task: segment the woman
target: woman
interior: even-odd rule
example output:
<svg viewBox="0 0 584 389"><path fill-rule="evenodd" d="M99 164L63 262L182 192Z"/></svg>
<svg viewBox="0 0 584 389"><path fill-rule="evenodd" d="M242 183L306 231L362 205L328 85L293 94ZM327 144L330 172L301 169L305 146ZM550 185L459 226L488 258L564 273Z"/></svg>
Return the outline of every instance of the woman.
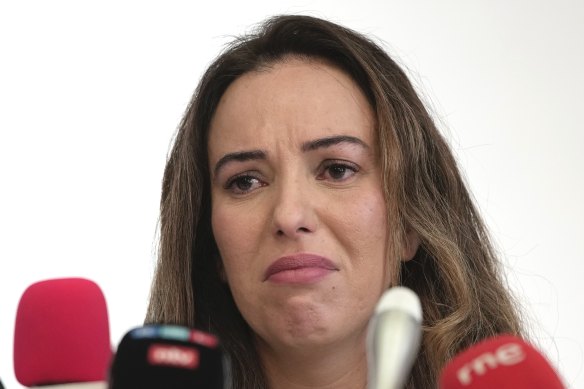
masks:
<svg viewBox="0 0 584 389"><path fill-rule="evenodd" d="M403 285L413 289L421 299L424 317L423 345L407 386L411 388L434 388L441 366L456 353L483 338L500 333L522 334L520 323L483 224L460 175L453 156L403 71L384 51L363 36L333 23L306 16L279 16L266 21L256 33L237 40L207 69L184 116L165 170L162 193L160 254L146 322L181 324L217 333L230 359L234 388L357 388L366 387L365 328L380 294L390 286Z"/></svg>

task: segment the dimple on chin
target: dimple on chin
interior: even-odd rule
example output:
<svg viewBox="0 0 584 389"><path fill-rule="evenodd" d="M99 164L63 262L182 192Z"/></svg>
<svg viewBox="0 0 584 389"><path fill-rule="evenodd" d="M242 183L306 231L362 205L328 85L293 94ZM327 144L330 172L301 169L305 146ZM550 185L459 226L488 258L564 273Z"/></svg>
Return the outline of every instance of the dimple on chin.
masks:
<svg viewBox="0 0 584 389"><path fill-rule="evenodd" d="M258 334L266 343L275 348L284 347L302 347L324 345L332 342L337 338L334 334L334 329L326 319L319 312L314 310L290 311L288 310L280 315L271 322L269 328L258 328Z"/></svg>
<svg viewBox="0 0 584 389"><path fill-rule="evenodd" d="M271 311L263 321L251 326L264 341L272 346L295 347L306 347L332 344L350 337L352 333L361 331L366 325L369 315L365 312L361 312L356 315L345 307L314 300L311 295L295 295L278 304L271 307Z"/></svg>

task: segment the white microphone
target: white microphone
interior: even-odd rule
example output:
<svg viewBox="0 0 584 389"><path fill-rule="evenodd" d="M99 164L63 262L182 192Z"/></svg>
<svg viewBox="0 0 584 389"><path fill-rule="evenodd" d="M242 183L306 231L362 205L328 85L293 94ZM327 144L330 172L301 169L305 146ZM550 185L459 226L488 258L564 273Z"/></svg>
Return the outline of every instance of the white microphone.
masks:
<svg viewBox="0 0 584 389"><path fill-rule="evenodd" d="M376 307L374 315L369 324L367 337L368 365L369 370L368 389L399 389L404 387L420 347L421 339L421 333L422 311L419 299L415 293L406 287L397 286L390 289L383 294Z"/></svg>

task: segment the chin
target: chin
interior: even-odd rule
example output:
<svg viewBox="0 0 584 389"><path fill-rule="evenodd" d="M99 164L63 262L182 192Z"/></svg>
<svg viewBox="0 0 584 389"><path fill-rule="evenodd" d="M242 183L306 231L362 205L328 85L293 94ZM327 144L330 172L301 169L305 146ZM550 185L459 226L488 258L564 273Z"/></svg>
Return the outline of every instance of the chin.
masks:
<svg viewBox="0 0 584 389"><path fill-rule="evenodd" d="M271 333L275 339L275 342L279 343L283 346L292 349L301 349L306 351L317 350L327 346L332 346L355 338L356 333L365 333L366 324L351 323L350 318L331 315L327 315L322 312L308 311L304 311L304 313L298 313L294 315L283 317L281 321L271 328ZM354 329L354 327L363 328L363 331Z"/></svg>

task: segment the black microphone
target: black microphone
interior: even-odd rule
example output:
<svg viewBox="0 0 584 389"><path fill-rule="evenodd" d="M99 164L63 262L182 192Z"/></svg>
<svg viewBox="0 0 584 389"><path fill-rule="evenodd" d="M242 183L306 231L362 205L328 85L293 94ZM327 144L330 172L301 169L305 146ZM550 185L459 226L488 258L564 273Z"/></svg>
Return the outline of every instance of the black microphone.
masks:
<svg viewBox="0 0 584 389"><path fill-rule="evenodd" d="M162 325L148 325L130 330L123 338L119 345L110 371L109 382L109 389L165 389L169 388L178 389L195 389L199 388L212 389L224 389L224 360L222 351L217 338L204 332L180 326Z"/></svg>

